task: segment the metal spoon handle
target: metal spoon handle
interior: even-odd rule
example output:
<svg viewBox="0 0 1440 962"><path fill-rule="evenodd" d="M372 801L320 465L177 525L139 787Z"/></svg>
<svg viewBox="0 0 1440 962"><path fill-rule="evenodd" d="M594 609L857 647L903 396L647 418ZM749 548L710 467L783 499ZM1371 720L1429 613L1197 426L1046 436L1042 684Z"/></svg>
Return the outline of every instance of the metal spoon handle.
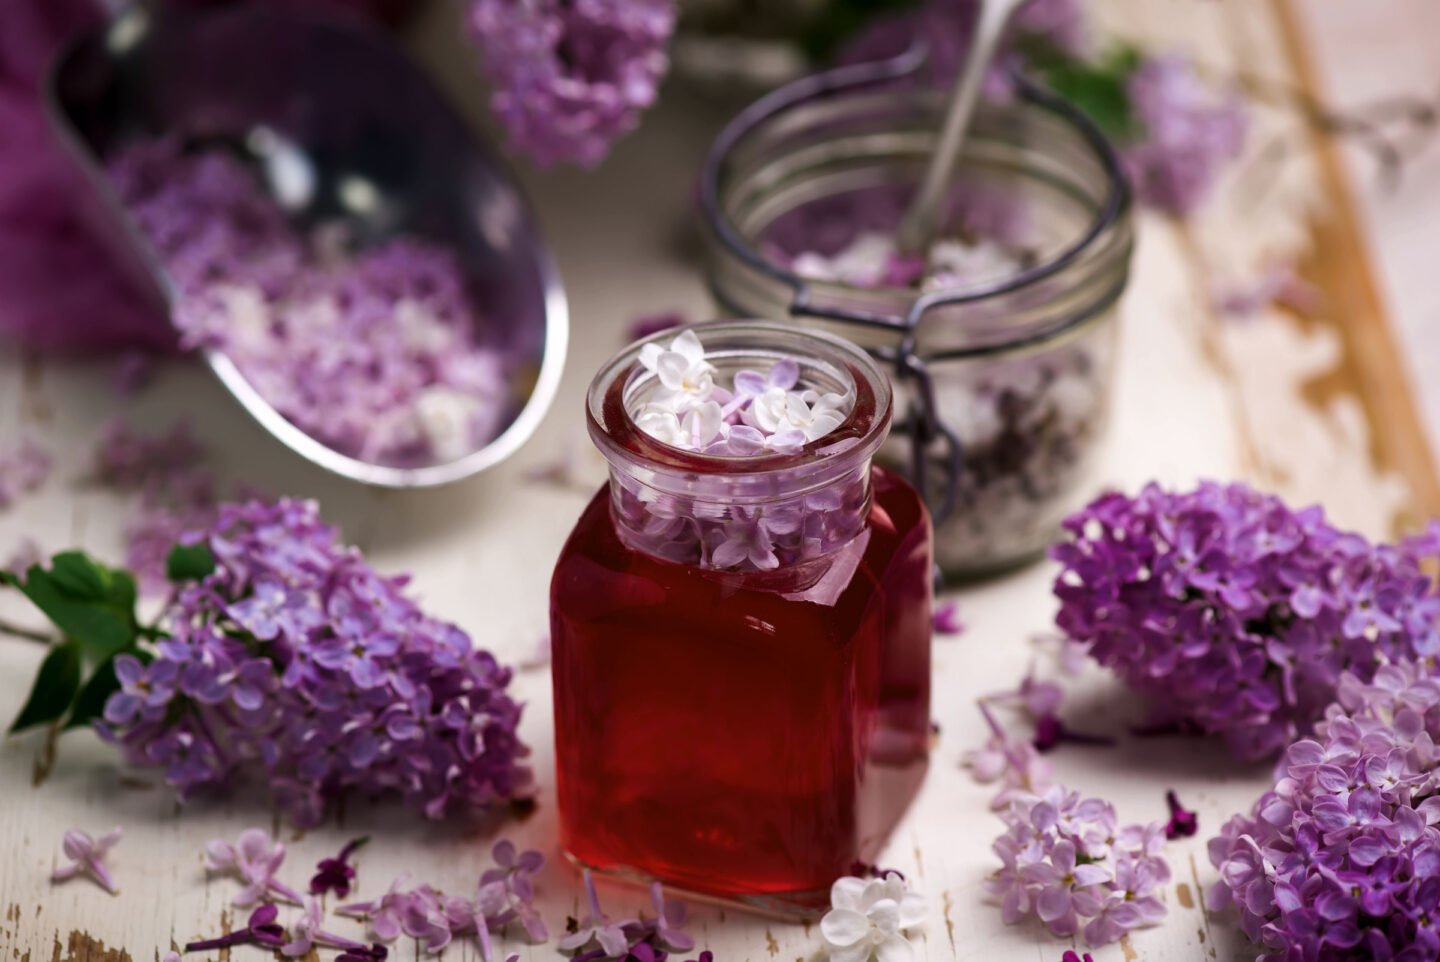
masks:
<svg viewBox="0 0 1440 962"><path fill-rule="evenodd" d="M944 122L920 187L912 197L900 225L897 240L900 251L907 254L920 254L928 249L941 225L944 195L952 179L971 119L977 106L985 75L1012 14L1025 0L981 0L970 47L951 92Z"/></svg>

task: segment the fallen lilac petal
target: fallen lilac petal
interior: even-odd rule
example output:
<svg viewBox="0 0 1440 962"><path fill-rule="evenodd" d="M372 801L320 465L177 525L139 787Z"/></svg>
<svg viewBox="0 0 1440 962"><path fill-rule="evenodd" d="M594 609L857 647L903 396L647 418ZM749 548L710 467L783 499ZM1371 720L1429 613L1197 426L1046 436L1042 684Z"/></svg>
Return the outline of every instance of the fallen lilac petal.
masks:
<svg viewBox="0 0 1440 962"><path fill-rule="evenodd" d="M940 604L936 607L933 615L934 629L937 633L945 635L957 635L963 632L965 627L959 616L959 602L951 601Z"/></svg>
<svg viewBox="0 0 1440 962"><path fill-rule="evenodd" d="M257 907L251 914L245 927L229 934L210 939L186 943L185 952L221 949L242 944L255 944L278 949L285 943L285 930L275 921L279 911L274 904L266 903Z"/></svg>
<svg viewBox="0 0 1440 962"><path fill-rule="evenodd" d="M118 889L104 861L106 854L121 838L122 830L118 826L97 839L82 830L72 829L65 832L62 843L64 852L71 862L56 869L50 878L54 882L62 882L79 875L89 877L112 895L118 894Z"/></svg>
<svg viewBox="0 0 1440 962"><path fill-rule="evenodd" d="M286 850L284 845L272 839L262 828L251 828L241 832L234 844L222 839L212 840L205 848L206 867L209 871L220 874L233 874L246 884L232 900L235 905L243 907L259 902L267 901L269 896L276 896L295 905L303 906L306 900L294 889L274 877L285 858Z"/></svg>
<svg viewBox="0 0 1440 962"><path fill-rule="evenodd" d="M1196 835L1198 831L1198 815L1194 812L1186 809L1180 804L1175 790L1168 790L1166 794L1166 801L1170 816L1165 829L1166 837L1172 840L1181 837L1190 837Z"/></svg>
<svg viewBox="0 0 1440 962"><path fill-rule="evenodd" d="M688 320L679 310L654 314L641 315L633 320L627 329L627 343L645 338L687 324Z"/></svg>
<svg viewBox="0 0 1440 962"><path fill-rule="evenodd" d="M368 842L369 836L362 836L347 843L335 857L323 859L317 864L317 870L309 884L309 891L313 896L332 892L341 898L347 897L351 890L351 884L355 877L355 869L347 862L351 854Z"/></svg>
<svg viewBox="0 0 1440 962"><path fill-rule="evenodd" d="M1036 720L1035 734L1032 743L1037 751L1048 752L1063 743L1079 744L1097 746L1112 746L1116 744L1115 739L1109 736L1079 732L1070 729L1054 714L1046 714Z"/></svg>

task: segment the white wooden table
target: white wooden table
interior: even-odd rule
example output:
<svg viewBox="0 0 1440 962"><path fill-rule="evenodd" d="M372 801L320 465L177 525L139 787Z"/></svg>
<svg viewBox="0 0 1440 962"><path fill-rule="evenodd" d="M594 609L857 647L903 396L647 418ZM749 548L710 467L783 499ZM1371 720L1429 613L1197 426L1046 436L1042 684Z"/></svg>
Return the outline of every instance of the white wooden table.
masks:
<svg viewBox="0 0 1440 962"><path fill-rule="evenodd" d="M1440 356L1440 337L1425 341L1423 319L1436 302L1417 302L1418 269L1378 274L1370 258L1396 216L1434 237L1440 182L1433 174L1406 185L1404 199L1373 197L1344 152L1315 140L1287 114L1262 110L1250 145L1286 135L1299 145L1275 182L1257 197L1229 189L1198 222L1183 228L1146 215L1128 297L1110 480L1129 489L1151 478L1178 485L1203 477L1250 479L1300 501L1322 500L1338 520L1376 536L1440 509L1440 491L1406 364ZM125 412L136 425L158 428L185 414L214 448L220 477L319 500L326 515L383 570L411 570L426 605L508 661L528 656L545 630L550 565L601 468L582 433L581 396L595 367L620 345L625 324L638 313L678 307L699 318L710 310L697 269L690 203L697 166L724 108L673 86L664 103L598 172L527 174L566 278L574 319L570 362L557 403L535 440L511 462L469 484L422 494L375 493L336 481L281 451L197 367L175 364ZM292 851L284 878L302 885L316 860L362 832L375 838L359 856L361 893L379 893L400 870L454 891L468 890L488 860L489 836L475 828L430 823L398 807L349 807L343 823L296 835L250 791L179 808L154 773L126 773L91 733L69 734L47 779L31 784L39 735L0 743L0 946L4 960L145 960L244 920L227 907L234 883L205 880L200 852L206 840L258 824L282 832ZM984 740L975 697L1016 683L1033 653L1028 640L1054 617L1047 565L960 592L967 633L935 642L935 716L942 728L925 789L881 862L904 870L931 899L934 915L920 952L924 958L1057 961L1068 946L1029 926L1007 929L981 892L999 824L986 808L990 793L958 767L962 753ZM1105 19L1127 35L1187 49L1221 70L1234 66L1303 88L1351 91L1354 71L1368 92L1440 87L1432 57L1421 56L1427 32L1401 16L1435 17L1426 0L1365 4L1366 59L1349 40L1357 26L1324 0L1285 5L1253 0L1097 0ZM1247 806L1266 783L1266 766L1238 768L1216 747L1197 741L1122 741L1116 750L1062 749L1055 756L1063 781L1115 801L1125 821L1164 817L1163 792L1172 787L1201 815L1200 837L1172 845L1168 921L1094 953L1097 962L1246 958L1249 951L1230 920L1204 913L1202 892L1214 879L1203 844L1229 814ZM28 534L49 551L75 545L116 560L126 503L78 483L100 425L116 408L105 363L60 363L0 355L0 445L29 430L58 454L58 473L43 491L0 516L0 555ZM540 898L554 929L577 907L578 881L555 848L549 678L542 669L516 679L541 790L538 812L500 831L551 856ZM1211 274L1253 275L1267 258L1296 258L1325 294L1325 307L1306 318L1274 310L1241 324L1217 317L1207 304ZM817 930L694 906L692 931L723 962L809 961L822 949ZM122 892L115 898L84 882L50 886L64 828L102 831L118 823L127 832L112 861ZM1078 725L1122 734L1142 709L1097 670L1074 691L1063 713ZM444 8L421 25L416 41L452 90L478 117L481 99ZM17 711L40 655L35 646L0 641L0 719ZM576 448L585 485L569 489L526 483L527 470ZM602 893L613 914L641 908L643 892L607 886ZM557 957L553 946L513 945L525 960ZM0 616L34 619L22 604L3 598ZM471 941L447 949L449 959L479 957ZM400 942L395 957L411 959L417 947ZM256 949L239 948L232 958L261 958Z"/></svg>

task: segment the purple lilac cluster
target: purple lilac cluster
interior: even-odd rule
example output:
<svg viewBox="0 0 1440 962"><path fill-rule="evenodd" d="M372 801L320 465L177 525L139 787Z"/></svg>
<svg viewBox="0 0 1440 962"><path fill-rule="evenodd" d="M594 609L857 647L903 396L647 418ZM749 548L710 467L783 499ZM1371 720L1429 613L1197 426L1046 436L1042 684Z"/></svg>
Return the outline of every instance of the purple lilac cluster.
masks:
<svg viewBox="0 0 1440 962"><path fill-rule="evenodd" d="M91 481L113 490L138 493L139 500L124 529L126 566L134 575L140 588L148 594L160 594L167 590L166 558L185 532L206 529L214 522L218 507L214 479L208 467L208 451L193 436L186 421L178 421L166 431L152 435L141 435L118 417L106 424L92 456Z"/></svg>
<svg viewBox="0 0 1440 962"><path fill-rule="evenodd" d="M408 874L398 877L383 896L338 907L337 914L367 920L372 936L381 943L391 943L403 934L416 940L430 952L440 952L457 937L472 935L478 939L484 962L492 962L495 953L490 935L502 932L513 923L533 942L546 942L550 933L533 904L535 893L533 877L544 867L545 859L537 850L519 852L511 842L501 839L491 850L496 865L482 873L474 897L447 894L428 884L408 885Z"/></svg>
<svg viewBox="0 0 1440 962"><path fill-rule="evenodd" d="M27 436L22 438L14 447L0 452L0 509L5 509L24 496L38 489L48 479L53 467L53 462L48 452L33 439Z"/></svg>
<svg viewBox="0 0 1440 962"><path fill-rule="evenodd" d="M342 233L324 226L309 236L299 234L243 161L219 149L187 150L176 137L133 143L111 159L108 170L125 206L164 262L179 295L174 316L185 346L214 348L232 360L260 395L302 430L340 452L372 462L407 465L456 460L502 431L511 410L506 364L501 352L478 343L482 324L461 267L451 251L405 236L365 250L351 251Z"/></svg>
<svg viewBox="0 0 1440 962"><path fill-rule="evenodd" d="M590 167L601 162L616 141L636 127L639 115L653 103L668 66L666 47L676 21L675 3L668 0L470 0L469 30L482 55L484 71L493 85L492 106L509 133L512 145L545 167L563 161Z"/></svg>
<svg viewBox="0 0 1440 962"><path fill-rule="evenodd" d="M1001 50L985 80L984 94L991 101L1013 96L1016 73L1034 73L1061 93L1088 94L1095 119L1117 143L1139 200L1164 212L1187 215L1206 198L1222 171L1241 154L1247 127L1247 112L1241 97L1207 83L1191 61L1172 55L1097 58L1088 40L1083 5L1079 0L1032 0L1017 11L1008 44ZM918 11L879 19L841 54L843 63L875 60L898 55L920 38L930 47L925 80L934 86L949 87L969 49L976 8L975 0L928 0ZM1096 102L1095 92L1113 88L1118 104Z"/></svg>
<svg viewBox="0 0 1440 962"><path fill-rule="evenodd" d="M1317 506L1294 512L1277 498L1241 485L1202 484L1192 491L1172 493L1150 484L1136 497L1106 494L1064 522L1068 538L1051 548L1062 569L1053 588L1061 603L1056 624L1074 640L1090 645L1090 655L1152 699L1165 718L1222 735L1241 758L1260 758L1280 751L1321 716L1345 670L1367 681L1384 662L1428 658L1440 651L1440 596L1421 562L1440 553L1437 533L1395 545L1376 544L1331 526Z"/></svg>
<svg viewBox="0 0 1440 962"><path fill-rule="evenodd" d="M1236 94L1217 91L1200 77L1192 62L1175 56L1145 58L1128 79L1127 88L1134 119L1142 132L1122 149L1121 158L1140 201L1166 212L1183 215L1195 209L1207 197L1222 170L1241 154L1247 129L1247 111Z"/></svg>
<svg viewBox="0 0 1440 962"><path fill-rule="evenodd" d="M1056 936L1081 935L1089 946L1111 943L1132 929L1158 923L1167 912L1158 892L1171 876L1167 862L1160 855L1166 841L1163 823L1119 826L1114 806L1098 798L1084 798L1057 785L1041 795L1015 795L1000 814L1008 829L992 845L1003 866L985 883L988 893L1001 899L1003 919L1010 925L1034 915Z"/></svg>
<svg viewBox="0 0 1440 962"><path fill-rule="evenodd" d="M314 503L288 500L223 504L213 525L186 538L213 556L215 569L201 579L183 584L164 614L155 659L147 664L124 654L114 664L122 688L107 701L100 731L132 764L161 767L182 798L220 785L246 770L263 772L275 801L299 824L315 824L332 801L349 792L398 795L434 819L456 810L474 810L526 796L532 775L522 761L528 750L516 736L521 707L505 691L512 673L455 626L427 616L402 592L406 578L380 576L356 550L338 543L335 530L321 523Z"/></svg>
<svg viewBox="0 0 1440 962"><path fill-rule="evenodd" d="M1319 962L1419 962L1440 957L1440 789L1435 743L1440 739L1440 681L1414 663L1381 666L1369 681L1348 673L1339 681L1336 698L1311 737L1292 744L1281 760L1273 789L1260 797L1249 814L1233 817L1209 844L1209 857L1222 876L1207 895L1212 909L1235 905L1244 932L1263 948L1263 962L1303 959Z"/></svg>

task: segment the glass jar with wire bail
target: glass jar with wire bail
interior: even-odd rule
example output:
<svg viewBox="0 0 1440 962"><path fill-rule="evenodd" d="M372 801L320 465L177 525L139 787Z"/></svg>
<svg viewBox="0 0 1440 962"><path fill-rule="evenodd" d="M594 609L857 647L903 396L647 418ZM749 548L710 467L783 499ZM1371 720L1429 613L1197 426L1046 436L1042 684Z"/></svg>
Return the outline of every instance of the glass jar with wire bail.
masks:
<svg viewBox="0 0 1440 962"><path fill-rule="evenodd" d="M1014 97L979 109L947 197L941 233L929 250L913 257L897 250L893 239L908 198L921 177L944 114L944 96L915 82L925 56L916 49L892 60L846 67L804 78L757 101L726 126L706 161L700 200L710 243L709 282L721 309L742 316L789 317L843 334L888 364L897 392L896 430L880 458L900 465L933 508L937 562L949 578L989 574L1037 557L1053 538L1063 517L1095 492L1114 374L1119 300L1127 284L1133 240L1129 193L1116 156L1099 131L1073 106L1017 78Z"/></svg>

